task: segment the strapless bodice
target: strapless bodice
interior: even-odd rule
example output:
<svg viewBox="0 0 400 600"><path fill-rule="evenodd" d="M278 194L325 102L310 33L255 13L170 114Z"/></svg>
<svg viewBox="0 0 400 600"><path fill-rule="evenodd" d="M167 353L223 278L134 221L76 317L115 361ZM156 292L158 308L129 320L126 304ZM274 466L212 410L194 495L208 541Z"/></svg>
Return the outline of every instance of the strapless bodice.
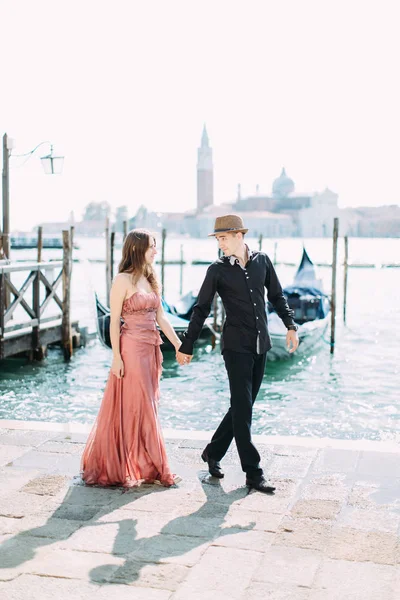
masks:
<svg viewBox="0 0 400 600"><path fill-rule="evenodd" d="M121 316L124 322L121 328L121 335L126 341L130 340L135 343L148 343L158 345L162 343L157 327L156 318L156 314L160 304L160 297L154 292L148 292L138 291L124 301Z"/></svg>
<svg viewBox="0 0 400 600"><path fill-rule="evenodd" d="M150 313L154 313L154 320L155 318L155 314L160 305L160 298L154 291L150 292L137 291L123 302L121 317L140 315Z"/></svg>

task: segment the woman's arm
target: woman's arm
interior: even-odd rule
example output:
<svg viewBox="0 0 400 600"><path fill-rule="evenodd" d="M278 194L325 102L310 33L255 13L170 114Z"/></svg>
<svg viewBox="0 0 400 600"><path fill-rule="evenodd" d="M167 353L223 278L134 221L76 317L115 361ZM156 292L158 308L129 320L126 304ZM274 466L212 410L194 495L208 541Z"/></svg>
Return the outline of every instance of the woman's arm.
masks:
<svg viewBox="0 0 400 600"><path fill-rule="evenodd" d="M110 297L110 336L113 353L113 359L111 369L114 375L120 378L124 376L124 367L120 352L120 323L123 301L124 301L127 289L127 283L125 277L120 274L115 277L111 288Z"/></svg>
<svg viewBox="0 0 400 600"><path fill-rule="evenodd" d="M159 326L168 339L175 348L176 351L178 351L181 345L181 341L176 334L173 328L165 314L165 313L161 304L158 310L157 309L156 318L157 322Z"/></svg>

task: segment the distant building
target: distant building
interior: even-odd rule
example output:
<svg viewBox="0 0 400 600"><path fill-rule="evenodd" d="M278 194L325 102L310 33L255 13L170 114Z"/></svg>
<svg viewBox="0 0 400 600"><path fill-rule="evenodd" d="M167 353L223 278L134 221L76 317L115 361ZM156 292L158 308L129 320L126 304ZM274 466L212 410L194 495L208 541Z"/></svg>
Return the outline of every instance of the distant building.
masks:
<svg viewBox="0 0 400 600"><path fill-rule="evenodd" d="M244 216L246 220L250 212L259 211L267 217L267 213L287 218L283 221L276 221L274 226L269 227L269 231L276 231L276 237L291 235L303 237L321 237L332 234L333 224L333 218L339 215L338 200L338 195L327 189L323 192L311 194L296 194L294 181L287 174L284 167L280 176L273 181L272 188L272 196L258 194L240 198L240 186L237 200L233 207L235 211L239 210L244 212Z"/></svg>
<svg viewBox="0 0 400 600"><path fill-rule="evenodd" d="M199 214L202 211L207 207L213 205L214 201L214 186L213 179L214 175L213 170L213 160L212 149L209 144L209 140L206 128L204 124L200 148L198 148L197 175L197 210Z"/></svg>
<svg viewBox="0 0 400 600"><path fill-rule="evenodd" d="M338 204L338 195L326 188L324 192L314 194L310 199L310 203L308 207L303 208L299 211L296 219L299 233L303 237L323 237L327 236L331 237L333 233L333 222L335 217L339 217L340 211Z"/></svg>
<svg viewBox="0 0 400 600"><path fill-rule="evenodd" d="M388 205L376 207L361 207L345 209L341 210L341 221L347 222L347 231L348 235L360 237L400 237L400 206L396 205Z"/></svg>
<svg viewBox="0 0 400 600"><path fill-rule="evenodd" d="M295 187L293 180L287 176L285 168L283 168L280 176L273 181L272 190L272 195L260 195L257 185L257 194L242 198L240 184L238 187L238 198L233 207L238 210L251 211L261 211L282 212L287 211L300 210L304 208L308 208L311 204L311 195L294 195Z"/></svg>

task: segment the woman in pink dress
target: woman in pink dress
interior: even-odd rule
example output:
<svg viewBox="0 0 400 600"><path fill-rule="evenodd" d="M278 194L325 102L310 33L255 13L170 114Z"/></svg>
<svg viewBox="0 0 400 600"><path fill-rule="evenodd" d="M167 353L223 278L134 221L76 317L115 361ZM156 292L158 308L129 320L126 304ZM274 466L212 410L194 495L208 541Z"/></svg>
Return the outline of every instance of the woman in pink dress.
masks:
<svg viewBox="0 0 400 600"><path fill-rule="evenodd" d="M88 439L81 461L82 478L87 484L131 486L157 482L169 487L179 480L170 471L158 416L159 384L162 368L161 340L156 323L178 351L181 343L174 330L166 317L161 304L160 289L153 267L153 262L157 251L154 237L146 230L136 229L129 232L124 242L118 276L114 279L110 296L110 332L113 354L111 370L98 416ZM122 316L124 323L121 328L120 320Z"/></svg>

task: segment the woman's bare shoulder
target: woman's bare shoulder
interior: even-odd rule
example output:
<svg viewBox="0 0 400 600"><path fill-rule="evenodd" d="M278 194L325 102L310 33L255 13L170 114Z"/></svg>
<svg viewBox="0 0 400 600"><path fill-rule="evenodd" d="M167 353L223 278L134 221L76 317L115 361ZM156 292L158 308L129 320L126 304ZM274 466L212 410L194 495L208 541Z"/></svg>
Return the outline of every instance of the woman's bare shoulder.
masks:
<svg viewBox="0 0 400 600"><path fill-rule="evenodd" d="M130 274L126 273L117 273L113 279L113 286L117 287L119 289L127 288L132 285L132 279Z"/></svg>

